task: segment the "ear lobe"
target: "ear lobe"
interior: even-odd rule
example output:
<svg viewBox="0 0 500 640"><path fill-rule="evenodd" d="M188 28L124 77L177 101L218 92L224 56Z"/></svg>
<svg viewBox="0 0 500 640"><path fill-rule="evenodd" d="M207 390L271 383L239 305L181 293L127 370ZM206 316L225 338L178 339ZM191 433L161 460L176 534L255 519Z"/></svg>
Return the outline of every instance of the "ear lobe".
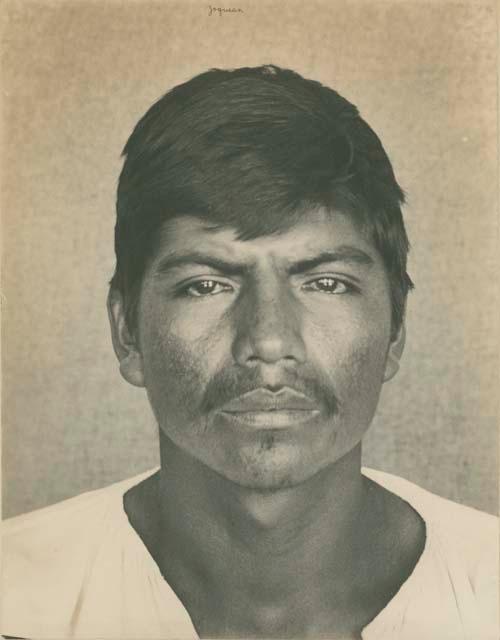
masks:
<svg viewBox="0 0 500 640"><path fill-rule="evenodd" d="M111 330L113 347L118 360L121 374L124 379L134 386L140 387L144 387L144 377L142 356L136 342L136 340L129 330L127 325L123 297L120 292L114 289L110 289L107 300L107 307Z"/></svg>
<svg viewBox="0 0 500 640"><path fill-rule="evenodd" d="M395 376L399 369L400 362L404 349L406 337L406 331L404 322L403 321L396 335L390 344L387 356L384 376L383 381L386 382L390 380Z"/></svg>

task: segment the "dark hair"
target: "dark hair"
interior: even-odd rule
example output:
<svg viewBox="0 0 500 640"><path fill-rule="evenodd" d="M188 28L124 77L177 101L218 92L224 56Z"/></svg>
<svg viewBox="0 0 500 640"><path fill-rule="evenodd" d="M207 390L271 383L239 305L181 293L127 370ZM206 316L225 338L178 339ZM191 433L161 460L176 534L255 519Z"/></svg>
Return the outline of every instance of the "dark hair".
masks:
<svg viewBox="0 0 500 640"><path fill-rule="evenodd" d="M350 214L368 232L386 267L391 287L393 331L398 329L403 319L407 293L413 285L405 270L409 246L401 211L404 195L395 178L391 164L377 136L359 115L357 108L333 90L291 71L270 65L260 67L231 70L212 69L174 88L154 104L137 124L124 149L125 162L119 179L115 234L116 270L110 284L124 296L129 327L134 329L142 279L149 260L154 254L160 226L171 217L190 214L235 228L240 239L249 239L286 230L306 211L321 206Z"/></svg>

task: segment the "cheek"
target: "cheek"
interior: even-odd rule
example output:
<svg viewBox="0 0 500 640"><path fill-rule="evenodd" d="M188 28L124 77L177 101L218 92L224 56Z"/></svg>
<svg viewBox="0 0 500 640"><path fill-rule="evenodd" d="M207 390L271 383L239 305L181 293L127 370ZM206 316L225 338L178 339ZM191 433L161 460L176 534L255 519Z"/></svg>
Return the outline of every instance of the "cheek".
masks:
<svg viewBox="0 0 500 640"><path fill-rule="evenodd" d="M187 345L182 339L162 330L161 332L151 332L143 342L143 351L145 384L152 407L161 426L168 418L174 422L188 422L193 417L201 395L206 384L207 370L200 357L204 353L202 344Z"/></svg>
<svg viewBox="0 0 500 640"><path fill-rule="evenodd" d="M377 340L373 336L361 339L352 345L352 350L348 353L343 367L345 386L344 392L351 397L357 397L358 403L371 405L377 401L383 381L387 348L385 340Z"/></svg>
<svg viewBox="0 0 500 640"><path fill-rule="evenodd" d="M150 402L159 423L169 428L186 426L188 422L197 424L204 420L200 410L207 385L224 360L224 354L227 349L227 330L221 330L222 322L216 322L207 312L197 311L195 319L192 313L182 313L173 305L168 306L159 304L158 299L151 296L144 296L141 314L143 321L140 328L140 336L145 382ZM147 303L154 298L155 304Z"/></svg>
<svg viewBox="0 0 500 640"><path fill-rule="evenodd" d="M381 322L379 324L363 322L352 316L344 321L331 322L318 324L311 328L309 342L314 345L314 357L331 379L333 387L339 396L339 400L355 395L360 403L373 396L377 397L382 384L389 341L389 326Z"/></svg>

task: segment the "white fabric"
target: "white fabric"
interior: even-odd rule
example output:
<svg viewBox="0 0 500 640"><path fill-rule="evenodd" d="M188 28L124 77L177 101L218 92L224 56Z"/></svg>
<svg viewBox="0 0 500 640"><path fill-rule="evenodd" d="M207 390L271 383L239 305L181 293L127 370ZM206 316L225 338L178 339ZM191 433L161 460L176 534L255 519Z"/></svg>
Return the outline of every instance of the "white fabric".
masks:
<svg viewBox="0 0 500 640"><path fill-rule="evenodd" d="M101 639L110 640L197 639L197 635L186 610L162 576L157 566L129 522L123 508L123 494L153 472L151 472L7 521L3 525L2 618L1 633L36 640ZM412 574L382 612L363 630L363 640L498 640L498 520L494 517L438 497L401 478L373 470L363 469L365 475L407 501L425 521L427 534L425 548Z"/></svg>

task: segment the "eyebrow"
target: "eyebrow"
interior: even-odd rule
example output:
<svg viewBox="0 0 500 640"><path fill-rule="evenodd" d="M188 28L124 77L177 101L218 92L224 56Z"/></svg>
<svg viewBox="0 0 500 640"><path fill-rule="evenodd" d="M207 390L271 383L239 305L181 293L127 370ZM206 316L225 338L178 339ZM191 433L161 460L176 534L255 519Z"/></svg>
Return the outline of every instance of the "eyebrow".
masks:
<svg viewBox="0 0 500 640"><path fill-rule="evenodd" d="M294 262L289 268L290 275L294 275L306 272L324 264L339 262L363 266L370 266L374 264L374 259L367 253L355 247L344 245L332 251L321 252L319 255Z"/></svg>
<svg viewBox="0 0 500 640"><path fill-rule="evenodd" d="M155 269L155 274L162 275L176 268L192 265L206 266L229 275L243 275L249 268L245 265L238 263L229 262L221 258L199 252L190 252L190 253L179 255L168 255L160 259Z"/></svg>
<svg viewBox="0 0 500 640"><path fill-rule="evenodd" d="M160 259L154 271L156 275L162 275L176 268L191 265L197 265L209 267L228 275L241 276L248 272L250 266L240 263L232 262L201 252L196 251L185 254L177 255L168 255ZM287 269L290 276L304 273L324 264L339 262L363 266L370 266L374 264L374 259L367 253L355 247L344 245L330 251L325 251L315 256L292 262Z"/></svg>

